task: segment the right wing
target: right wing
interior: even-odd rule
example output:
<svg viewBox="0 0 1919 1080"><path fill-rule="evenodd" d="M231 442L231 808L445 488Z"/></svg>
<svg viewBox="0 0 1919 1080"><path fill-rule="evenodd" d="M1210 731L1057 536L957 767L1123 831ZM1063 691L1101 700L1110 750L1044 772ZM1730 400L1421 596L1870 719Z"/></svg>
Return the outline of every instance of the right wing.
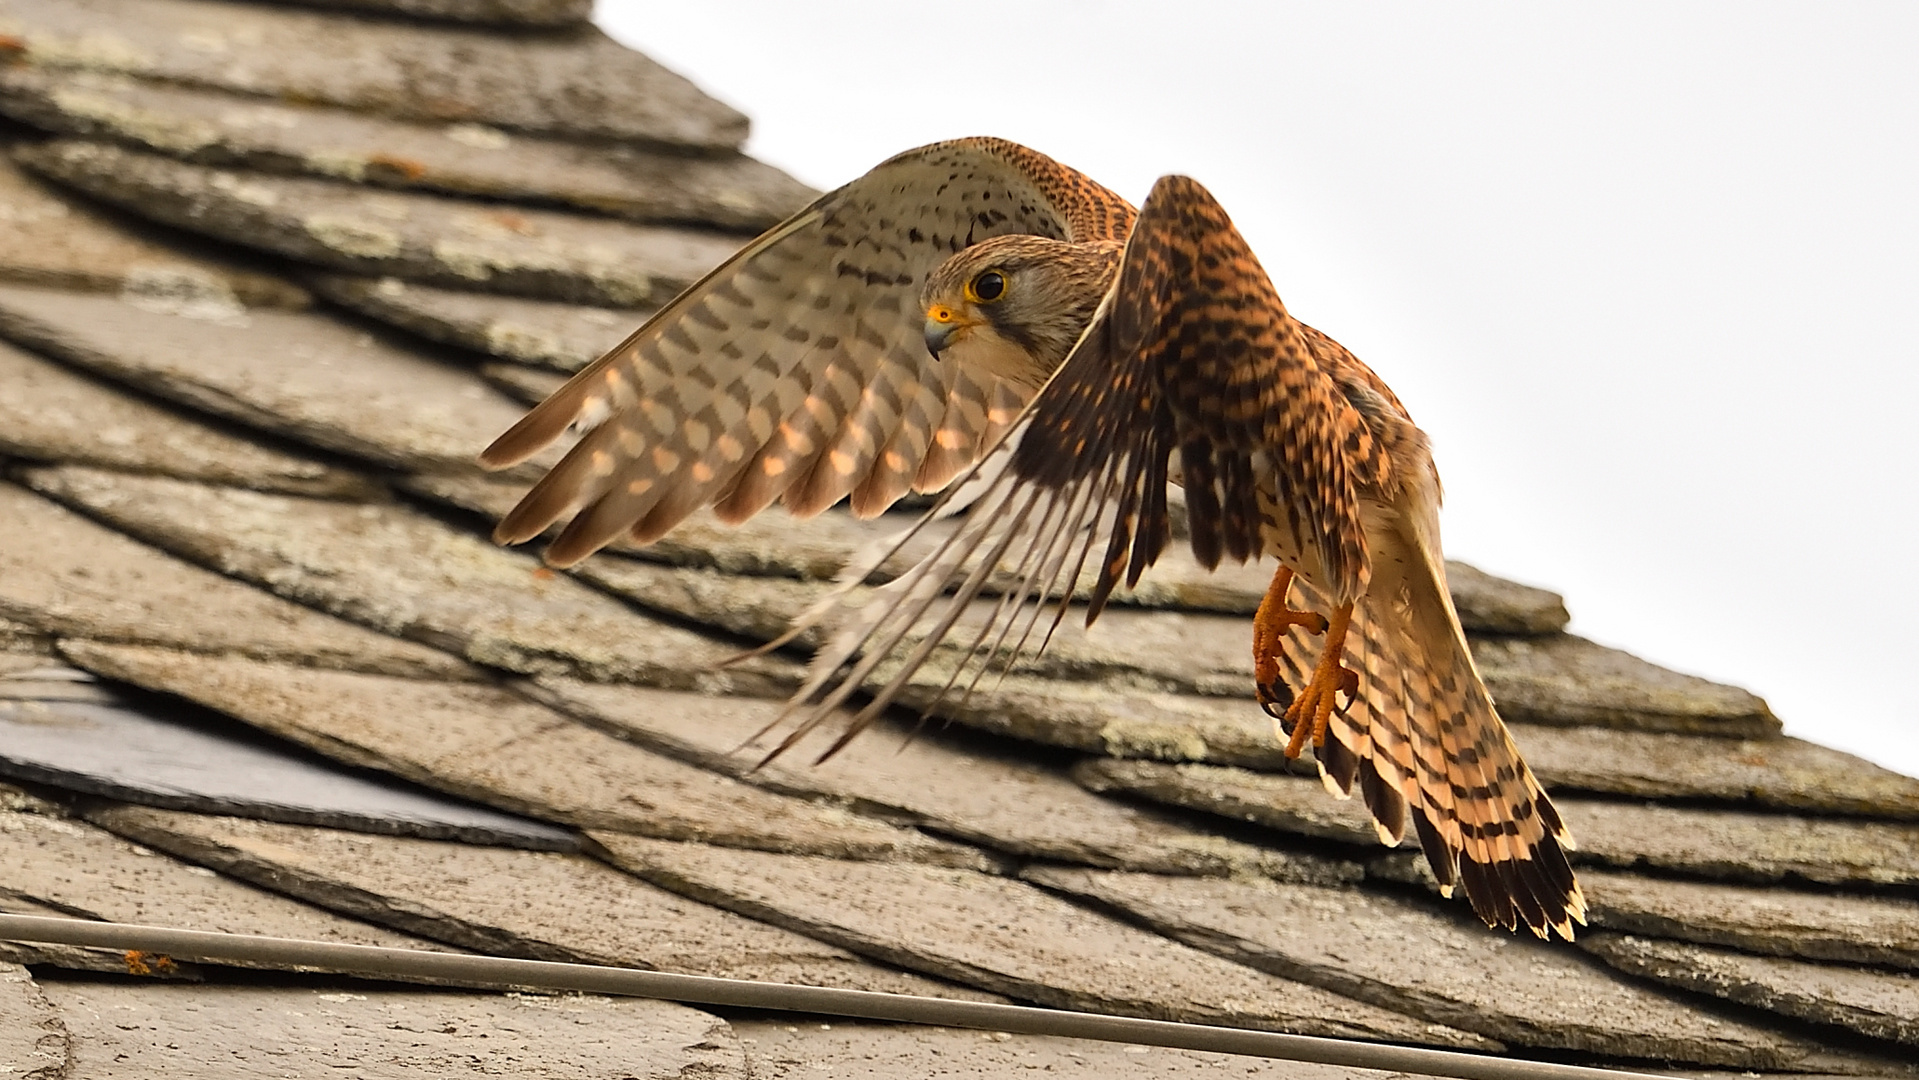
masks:
<svg viewBox="0 0 1919 1080"><path fill-rule="evenodd" d="M501 543L520 543L572 516L545 556L555 566L571 565L625 533L641 544L659 538L696 508L711 503L722 520L740 522L780 498L796 515L811 515L850 494L856 515L877 515L909 490L936 491L976 460L1024 402L992 376L938 363L926 354L918 293L927 275L954 252L993 235L1031 233L1069 241L1123 237L1135 216L1131 206L1104 187L1034 151L1004 140L977 138L936 144L898 155L774 227L680 295L618 347L588 366L489 446L480 461L496 470L522 461L574 428L587 434L500 522L493 536Z"/></svg>

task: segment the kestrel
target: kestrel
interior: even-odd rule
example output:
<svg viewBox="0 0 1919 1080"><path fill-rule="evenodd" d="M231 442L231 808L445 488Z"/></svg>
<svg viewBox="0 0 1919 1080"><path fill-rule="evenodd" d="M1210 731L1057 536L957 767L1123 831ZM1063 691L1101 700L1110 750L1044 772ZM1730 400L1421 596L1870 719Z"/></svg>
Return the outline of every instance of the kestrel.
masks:
<svg viewBox="0 0 1919 1080"><path fill-rule="evenodd" d="M498 526L496 540L518 543L573 515L546 557L566 566L622 534L650 542L702 504L737 522L779 499L795 514L812 514L850 495L854 514L876 515L905 493L955 486L969 505L959 527L838 629L791 708L800 721L780 753L863 685L874 691L828 756L887 707L1000 571L1014 576L962 649L977 674L1022 653L1048 600L1058 620L1095 543L1105 544L1085 619L1090 626L1122 579L1132 587L1171 540L1170 485L1183 485L1193 553L1203 566L1273 554L1280 565L1254 621L1255 693L1297 755L1311 740L1324 783L1341 798L1358 786L1384 843L1400 843L1409 818L1444 893L1459 885L1488 924L1570 936L1586 905L1564 854L1572 840L1502 724L1471 658L1446 585L1437 521L1441 490L1425 437L1387 386L1344 347L1291 317L1255 257L1210 193L1187 177L1163 177L1139 211L1083 175L1008 141L972 138L910 150L809 206L723 264L499 438L481 459L495 468L519 462L574 427L587 434ZM830 617L830 603L803 616L801 626Z"/></svg>

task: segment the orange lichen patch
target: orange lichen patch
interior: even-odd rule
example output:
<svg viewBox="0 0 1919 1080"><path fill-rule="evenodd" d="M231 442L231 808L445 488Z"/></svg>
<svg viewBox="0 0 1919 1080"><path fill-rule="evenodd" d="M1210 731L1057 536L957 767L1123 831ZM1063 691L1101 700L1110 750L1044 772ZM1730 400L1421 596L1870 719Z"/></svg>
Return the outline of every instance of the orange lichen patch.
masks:
<svg viewBox="0 0 1919 1080"><path fill-rule="evenodd" d="M485 215L488 220L520 235L531 235L537 231L534 225L522 215L508 211L497 211Z"/></svg>
<svg viewBox="0 0 1919 1080"><path fill-rule="evenodd" d="M428 169L426 165L411 159L383 153L377 153L368 157L367 163L370 168L384 169L398 174L408 181L418 181L427 175Z"/></svg>
<svg viewBox="0 0 1919 1080"><path fill-rule="evenodd" d="M556 576L554 571L546 567L542 566L537 568L533 572L533 577L539 581L549 581L554 580Z"/></svg>
<svg viewBox="0 0 1919 1080"><path fill-rule="evenodd" d="M177 964L166 954L145 952L140 950L128 950L122 955L129 974L140 976L164 976L177 974Z"/></svg>
<svg viewBox="0 0 1919 1080"><path fill-rule="evenodd" d="M0 34L0 59L13 60L23 57L29 50L28 42L19 36L8 34Z"/></svg>

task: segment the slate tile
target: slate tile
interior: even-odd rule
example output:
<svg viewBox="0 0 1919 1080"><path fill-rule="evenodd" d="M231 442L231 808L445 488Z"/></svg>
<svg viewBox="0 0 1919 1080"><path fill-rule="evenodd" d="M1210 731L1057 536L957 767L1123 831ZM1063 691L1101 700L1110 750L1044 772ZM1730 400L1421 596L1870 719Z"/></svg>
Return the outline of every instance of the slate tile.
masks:
<svg viewBox="0 0 1919 1080"><path fill-rule="evenodd" d="M91 71L67 71L21 65L0 74L0 114L61 134L95 137L199 163L343 179L363 184L576 208L640 221L696 224L756 234L801 208L818 193L772 167L738 153L690 154L603 143L591 144L502 131L485 125L405 122L336 108L248 97Z"/></svg>
<svg viewBox="0 0 1919 1080"><path fill-rule="evenodd" d="M81 200L23 171L7 157L0 157L0 279L38 286L128 294L140 302L162 305L173 291L177 306L197 299L196 311L204 316L233 318L252 306L301 310L312 302L305 290L272 274L245 264L228 252L216 252L203 239L160 229L135 217ZM179 295L188 288L196 290L190 298ZM0 84L9 75L0 71Z"/></svg>
<svg viewBox="0 0 1919 1080"><path fill-rule="evenodd" d="M493 436L525 411L465 369L435 362L353 326L322 314L253 311L242 324L222 324L145 310L110 297L0 285L0 334L21 346L214 415L311 445L402 468L477 469L473 456Z"/></svg>
<svg viewBox="0 0 1919 1080"><path fill-rule="evenodd" d="M567 377L548 370L522 364L502 362L487 362L476 369L483 379L509 397L530 406L539 403L565 383Z"/></svg>
<svg viewBox="0 0 1919 1080"><path fill-rule="evenodd" d="M375 837L333 830L120 806L96 813L97 821L131 838L241 879L260 882L319 906L491 955L645 968L683 973L980 1000L992 997L944 982L872 964L840 948L665 891L586 856L471 846L438 841Z"/></svg>
<svg viewBox="0 0 1919 1080"><path fill-rule="evenodd" d="M481 352L506 360L542 366L561 372L577 371L619 344L651 314L651 309L616 309L434 287L391 276L379 279L318 273L309 279L314 289L328 299L357 312L436 341Z"/></svg>
<svg viewBox="0 0 1919 1080"><path fill-rule="evenodd" d="M742 246L744 237L675 226L637 224L586 215L476 201L410 191L375 191L356 184L198 165L86 140L58 140L15 150L15 159L37 172L150 219L311 265L362 275L392 275L450 287L471 288L578 303L626 307L661 304Z"/></svg>
<svg viewBox="0 0 1919 1080"><path fill-rule="evenodd" d="M1039 884L1122 910L1162 933L1228 959L1517 1046L1667 1062L1773 1069L1791 1066L1814 1049L1802 1040L1706 1012L1613 975L1569 949L1484 928L1465 916L1378 894L1267 882L1185 878L1034 867L1023 876Z"/></svg>
<svg viewBox="0 0 1919 1080"><path fill-rule="evenodd" d="M947 864L978 865L983 860L974 851L819 802L786 797L632 746L495 686L356 675L222 657L197 657L161 650L88 644L71 648L73 660L103 674L194 701L350 765L380 770L444 792L516 813L578 826L852 858L922 858Z"/></svg>
<svg viewBox="0 0 1919 1080"><path fill-rule="evenodd" d="M69 1076L71 1065L69 1032L27 969L14 964L0 963L0 1073L37 1080Z"/></svg>
<svg viewBox="0 0 1919 1080"><path fill-rule="evenodd" d="M189 991L150 982L51 980L44 984L48 999L72 1035L72 1058L80 1076L103 1078L138 1077L237 1080L269 1076L299 1080L342 1077L400 1078L518 1075L563 1078L622 1076L697 1076L725 1080L748 1077L742 1047L723 1019L685 1006L642 999L397 989L372 983L336 987L207 985Z"/></svg>
<svg viewBox="0 0 1919 1080"><path fill-rule="evenodd" d="M1470 632L1522 635L1550 634L1564 631L1570 620L1562 597L1554 592L1500 578L1458 560L1447 560L1446 569L1449 588L1462 624Z"/></svg>
<svg viewBox="0 0 1919 1080"><path fill-rule="evenodd" d="M1919 902L1905 897L1787 890L1783 888L1688 881L1590 869L1581 872L1592 925L1634 934L1732 947L1745 952L1870 965L1919 971Z"/></svg>
<svg viewBox="0 0 1919 1080"><path fill-rule="evenodd" d="M1813 1022L1841 1027L1874 1038L1919 1045L1919 976L1850 965L1818 964L1783 958L1754 956L1736 951L1688 943L1654 940L1628 935L1598 934L1581 941L1580 946L1621 970L1689 990Z"/></svg>
<svg viewBox="0 0 1919 1080"><path fill-rule="evenodd" d="M561 27L585 23L591 15L592 0L295 0L302 6L407 16L507 26Z"/></svg>
<svg viewBox="0 0 1919 1080"><path fill-rule="evenodd" d="M827 762L811 764L830 741L818 736L795 747L785 759L754 768L771 743L747 741L781 714L781 703L717 698L549 678L532 688L557 708L590 718L643 744L770 789L808 797L827 797L971 843L1017 856L1176 874L1255 874L1328 885L1359 880L1363 873L1357 864L1252 844L1203 832L1173 818L1092 795L1056 770L1029 761L1019 747L956 740L931 731L915 734L911 726L882 721Z"/></svg>
<svg viewBox="0 0 1919 1080"><path fill-rule="evenodd" d="M1481 638L1472 642L1474 658L1505 719L1516 722L1610 727L1626 730L1668 732L1748 739L1779 735L1782 725L1760 698L1744 690L1661 668L1620 650L1608 648L1575 636L1562 634L1545 637Z"/></svg>
<svg viewBox="0 0 1919 1080"><path fill-rule="evenodd" d="M175 703L126 701L106 690L106 700L0 700L0 773L66 790L145 804L402 835L413 835L546 850L573 850L577 837L563 829L438 796L391 779L367 777ZM0 696L11 696L10 680L0 680Z"/></svg>
<svg viewBox="0 0 1919 1080"><path fill-rule="evenodd" d="M1053 1007L1349 1038L1488 1048L1487 1040L1227 962L1067 903L1021 882L962 870L765 854L607 834L595 835L618 865L662 886L887 962Z"/></svg>
<svg viewBox="0 0 1919 1080"><path fill-rule="evenodd" d="M1361 801L1333 798L1320 783L1300 777L1199 764L1176 764L1092 757L1076 764L1071 772L1075 780L1093 792L1117 792L1258 825L1292 834L1369 846L1379 844L1377 832Z"/></svg>
<svg viewBox="0 0 1919 1080"><path fill-rule="evenodd" d="M0 614L43 635L137 643L283 659L324 666L451 679L472 677L471 668L453 656L415 643L401 641L317 612L184 562L106 528L12 484L0 483L0 519L10 523L6 544L0 544Z"/></svg>
<svg viewBox="0 0 1919 1080"><path fill-rule="evenodd" d="M329 104L402 119L475 122L540 132L711 148L736 148L748 134L746 117L700 92L688 81L587 26L536 35L402 21L374 20L258 4L236 5L205 0L8 0L0 29L20 40L30 61L48 67L102 70L274 99Z"/></svg>
<svg viewBox="0 0 1919 1080"><path fill-rule="evenodd" d="M210 487L156 478L64 468L26 473L40 489L111 520L115 525L193 560L380 631L444 648L482 664L520 673L559 673L701 691L783 697L798 685L798 666L764 657L716 670L740 648L648 617L566 576L552 575L526 554L501 549L410 508L393 504L363 506Z"/></svg>
<svg viewBox="0 0 1919 1080"><path fill-rule="evenodd" d="M337 466L278 450L210 426L188 416L0 342L0 381L9 391L0 400L0 454L45 463L73 463L323 497L368 498L378 491L372 482Z"/></svg>
<svg viewBox="0 0 1919 1080"><path fill-rule="evenodd" d="M0 703L72 702L112 704L120 700L116 692L88 672L59 663L51 650L45 654L0 650Z"/></svg>

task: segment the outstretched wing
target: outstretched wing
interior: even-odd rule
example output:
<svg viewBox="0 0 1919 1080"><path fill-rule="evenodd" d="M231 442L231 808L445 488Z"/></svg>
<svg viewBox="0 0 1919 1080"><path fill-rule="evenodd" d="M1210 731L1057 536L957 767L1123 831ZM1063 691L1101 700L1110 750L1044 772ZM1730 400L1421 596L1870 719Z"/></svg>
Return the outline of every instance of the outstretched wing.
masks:
<svg viewBox="0 0 1919 1080"><path fill-rule="evenodd" d="M1367 568L1356 487L1383 484L1390 466L1361 419L1320 364L1304 327L1289 316L1259 264L1218 203L1197 182L1177 176L1160 179L1139 214L1113 285L1075 349L1017 423L1003 472L979 477L984 489L961 525L921 563L882 589L816 659L812 679L798 700L809 701L790 746L906 643L917 643L841 740L840 746L901 691L950 630L965 624L970 642L950 674L949 689L975 659L975 675L1027 647L1044 602L1069 590L1099 537L1107 547L1086 617L1090 624L1121 579L1133 585L1169 541L1168 484L1183 482L1194 552L1203 564L1255 557L1265 548L1266 529L1289 529L1299 550L1343 603L1363 591ZM1002 560L1014 566L1016 584L982 611L966 612ZM1260 490L1277 494L1286 521L1275 523L1261 504ZM820 607L808 619L822 622L833 613Z"/></svg>
<svg viewBox="0 0 1919 1080"><path fill-rule="evenodd" d="M481 463L499 469L524 460L571 429L587 429L583 438L498 525L496 540L518 544L571 514L572 519L545 554L554 565L570 565L624 533L641 543L657 539L695 509L711 502L722 519L739 522L780 498L795 514L810 515L850 494L856 514L877 514L909 490L937 490L975 460L1021 405L1019 396L990 375L932 361L925 349L917 295L926 276L952 253L992 235L1028 233L1069 240L1120 238L1135 214L1119 196L1050 158L1004 140L979 138L936 144L898 155L770 230L676 298L617 348L586 368L487 448Z"/></svg>

